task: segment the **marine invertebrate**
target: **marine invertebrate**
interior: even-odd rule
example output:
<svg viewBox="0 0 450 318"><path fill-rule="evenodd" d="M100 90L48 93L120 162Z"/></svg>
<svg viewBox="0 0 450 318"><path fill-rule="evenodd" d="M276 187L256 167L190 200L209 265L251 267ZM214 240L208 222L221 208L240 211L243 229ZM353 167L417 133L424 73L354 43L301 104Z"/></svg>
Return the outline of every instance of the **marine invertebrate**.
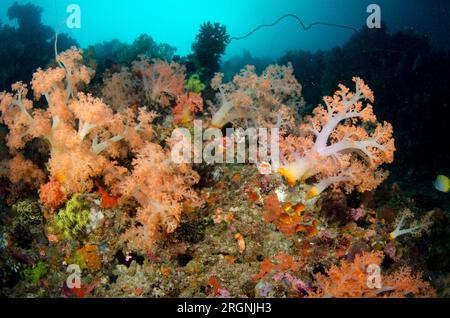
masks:
<svg viewBox="0 0 450 318"><path fill-rule="evenodd" d="M40 261L37 264L32 267L26 268L21 273L24 278L29 281L33 283L36 283L48 273L48 269L44 262Z"/></svg>
<svg viewBox="0 0 450 318"><path fill-rule="evenodd" d="M81 269L88 268L94 271L100 270L101 266L101 257L96 245L88 244L78 249L75 253L74 259L74 263L79 265Z"/></svg>
<svg viewBox="0 0 450 318"><path fill-rule="evenodd" d="M304 204L300 202L295 204L291 202L281 203L276 194L273 192L264 198L263 202L265 211L263 212L263 216L266 223L274 222L279 230L290 237L296 233L304 232L307 237L312 237L318 234L317 226L318 224L317 220L313 220L310 218L305 218L303 214L306 208Z"/></svg>
<svg viewBox="0 0 450 318"><path fill-rule="evenodd" d="M202 24L193 44L192 45L193 54L188 57L190 61L202 74L205 80L209 80L213 74L219 70L220 66L220 58L225 52L225 50L230 40L230 36L227 34L226 26L216 22L212 23L209 21Z"/></svg>
<svg viewBox="0 0 450 318"><path fill-rule="evenodd" d="M268 258L264 259L260 266L260 272L252 277L252 280L258 280L274 272L285 272L289 271L294 272L296 271L304 265L302 261L295 260L293 256L284 253L280 253L274 257L277 262L271 262Z"/></svg>
<svg viewBox="0 0 450 318"><path fill-rule="evenodd" d="M111 191L122 194L122 199L132 198L138 202L140 206L131 228L127 230L121 238L129 248L139 250L144 252L149 251L159 236L163 233L170 233L174 232L180 221L183 206L189 205L195 207L200 205L201 201L191 186L199 182L199 175L187 164L176 164L171 161L169 151L156 144L147 143L141 150L133 161L133 172L127 172L122 169L114 170L105 178L106 182L111 184Z"/></svg>
<svg viewBox="0 0 450 318"><path fill-rule="evenodd" d="M13 205L13 209L16 213L21 221L23 222L36 223L40 223L42 220L42 215L38 202L35 201L30 199L26 199L16 203Z"/></svg>
<svg viewBox="0 0 450 318"><path fill-rule="evenodd" d="M0 176L4 176L8 178L11 182L15 184L22 183L32 188L38 188L41 183L45 180L45 176L44 172L31 161L25 158L22 154L18 153L11 159L0 162Z"/></svg>
<svg viewBox="0 0 450 318"><path fill-rule="evenodd" d="M414 214L410 209L405 209L400 213L396 219L396 226L394 230L389 234L389 240L393 240L403 235L407 234L411 234L417 236L419 236L430 227L433 223L431 218L433 211L428 212L418 223L415 219L406 229L404 226L407 219L414 218Z"/></svg>
<svg viewBox="0 0 450 318"><path fill-rule="evenodd" d="M197 111L203 111L203 99L198 93L194 93L190 92L191 93L184 94L179 97L177 104L173 109L174 119L174 124L185 124L191 122L193 119L193 114Z"/></svg>
<svg viewBox="0 0 450 318"><path fill-rule="evenodd" d="M321 105L315 108L313 116L307 118L305 123L300 126L301 135L289 137L283 140L280 147L284 153L284 165L277 171L285 177L290 186L294 186L298 181L303 182L312 177L316 180L315 184L307 191L306 200L316 197L331 185L337 186L342 185L347 192L355 189L362 192L374 189L387 177L387 173L379 168L381 164L392 162L395 149L392 126L386 122L382 124L377 121L370 104L365 104L365 101L374 102L373 93L362 79L354 77L353 81L356 87L355 92L351 92L346 86L340 85L333 97L324 97L325 106Z"/></svg>
<svg viewBox="0 0 450 318"><path fill-rule="evenodd" d="M100 204L102 208L107 209L117 207L119 204L118 198L119 200L120 196L120 195L113 196L108 194L108 193L96 180L95 185L97 186L99 195L101 196L101 199Z"/></svg>
<svg viewBox="0 0 450 318"><path fill-rule="evenodd" d="M39 190L39 197L41 202L46 208L51 209L55 209L59 207L66 202L67 198L67 194L63 190L62 184L56 180L50 180L49 182L41 186Z"/></svg>
<svg viewBox="0 0 450 318"><path fill-rule="evenodd" d="M214 127L221 128L229 122L236 123L241 122L258 127L278 127L281 129L286 129L294 125L293 121L297 107L301 105L301 86L295 78L292 67L289 63L287 66L271 65L259 76L255 73L255 68L249 65L242 69L239 74L235 75L232 81L228 83L222 83L223 74L217 73L211 81L211 87L218 90L218 108L212 117L211 124Z"/></svg>
<svg viewBox="0 0 450 318"><path fill-rule="evenodd" d="M89 222L89 217L90 211L86 203L82 200L81 195L77 193L67 202L64 208L60 209L58 213L55 217L56 224L60 229L63 233L66 239L75 239L82 233L83 233L86 227Z"/></svg>
<svg viewBox="0 0 450 318"><path fill-rule="evenodd" d="M136 80L134 80L133 75L128 69L128 68L123 67L120 72L112 74L112 75L104 80L104 86L102 89L102 95L103 99L114 111L119 112L124 110L132 105L136 103L140 100L139 88L138 84Z"/></svg>
<svg viewBox="0 0 450 318"><path fill-rule="evenodd" d="M147 100L151 103L156 103L164 107L166 107L180 95L184 94L185 76L185 68L176 62L168 62L158 59L153 59L151 63L142 56L140 60L133 62L133 71L140 75L143 85Z"/></svg>
<svg viewBox="0 0 450 318"><path fill-rule="evenodd" d="M118 113L113 113L109 106L99 99L79 91L80 86L87 84L93 75L93 71L82 64L82 51L72 47L72 49L62 53L57 56L58 67L45 70L38 69L33 76L32 85L34 96L37 100L44 96L48 106L46 109L34 108L31 100L27 99L28 87L20 82L12 85L13 93L0 92L0 101L1 121L9 127L7 142L11 152L15 153L23 149L26 143L34 138L40 138L48 143L50 151L48 166L52 178L61 182L68 194L77 192L90 191L93 186L92 178L101 174L107 166L111 164L111 158L126 154L123 148L134 150L142 145L142 140L149 138L152 134L151 122L155 115L142 109L135 111L128 109ZM38 176L39 183L42 183L44 178ZM28 176L36 176L36 172Z"/></svg>
<svg viewBox="0 0 450 318"><path fill-rule="evenodd" d="M206 84L202 83L198 74L192 74L188 79L186 83L186 88L189 92L200 93L206 88Z"/></svg>
<svg viewBox="0 0 450 318"><path fill-rule="evenodd" d="M364 252L361 254L356 255L353 261L341 261L340 266L332 265L328 270L326 276L320 273L316 274L316 282L317 290L309 294L310 297L393 297L406 297L410 295L417 297L427 297L434 296L435 292L429 283L423 280L419 274L413 274L410 268L404 267L392 273L381 276L381 288L371 288L368 283L369 275L367 269L369 265L380 266L383 259L383 252Z"/></svg>

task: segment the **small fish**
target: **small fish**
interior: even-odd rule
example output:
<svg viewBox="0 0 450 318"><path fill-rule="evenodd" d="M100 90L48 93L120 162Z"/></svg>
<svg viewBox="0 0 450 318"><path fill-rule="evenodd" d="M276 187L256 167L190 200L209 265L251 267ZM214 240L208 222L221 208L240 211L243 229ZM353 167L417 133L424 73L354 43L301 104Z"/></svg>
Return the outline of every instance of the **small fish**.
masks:
<svg viewBox="0 0 450 318"><path fill-rule="evenodd" d="M434 187L439 191L448 193L450 189L450 179L447 177L443 175L438 175L436 179L433 183Z"/></svg>

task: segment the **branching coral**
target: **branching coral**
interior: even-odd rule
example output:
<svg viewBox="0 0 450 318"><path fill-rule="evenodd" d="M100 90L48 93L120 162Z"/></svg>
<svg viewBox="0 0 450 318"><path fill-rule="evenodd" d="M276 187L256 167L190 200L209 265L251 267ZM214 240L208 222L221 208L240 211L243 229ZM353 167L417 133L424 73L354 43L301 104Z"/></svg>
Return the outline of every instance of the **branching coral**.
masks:
<svg viewBox="0 0 450 318"><path fill-rule="evenodd" d="M132 105L137 103L140 99L139 88L138 82L134 80L133 75L127 68L122 68L121 72L112 74L110 78L106 78L104 81L105 84L102 90L102 96L105 102L110 105L113 110L117 112L121 112Z"/></svg>
<svg viewBox="0 0 450 318"><path fill-rule="evenodd" d="M289 64L288 66L270 65L259 77L255 72L254 66L248 66L233 78L232 82L226 83L222 83L223 74L219 73L215 75L211 82L212 87L219 90L218 97L219 104L218 109L213 116L210 124L214 127L221 128L229 122L235 123L243 120L248 125L252 124L257 127L269 127L290 128L293 124L294 115L301 102L300 96L301 94L301 86L294 77L292 66Z"/></svg>
<svg viewBox="0 0 450 318"><path fill-rule="evenodd" d="M331 97L324 97L325 106L320 105L314 111L314 115L307 118L300 128L301 136L289 136L279 145L285 155L285 164L278 170L292 187L299 181L304 182L313 176L317 182L309 191L306 198L310 199L318 195L331 185L343 185L348 192L355 189L362 192L374 189L387 177L387 173L379 169L381 164L392 162L395 149L392 134L392 126L388 123L378 123L370 104L365 104L365 101L374 102L374 97L372 92L361 78L353 78L357 90L353 92L343 85L339 85L340 89Z"/></svg>
<svg viewBox="0 0 450 318"><path fill-rule="evenodd" d="M45 176L44 172L31 161L24 158L22 154L18 153L10 160L0 162L0 176L6 176L12 183L16 184L21 182L28 186L32 188L38 188L41 183L45 181Z"/></svg>
<svg viewBox="0 0 450 318"><path fill-rule="evenodd" d="M13 84L13 93L0 93L1 120L9 127L8 145L12 153L19 154L5 165L3 175L19 169L22 173L16 173L11 177L29 182L36 180L36 186L42 185L46 176L30 162L26 161L19 152L31 139L38 138L47 141L50 151L48 166L51 181L41 187L40 196L46 207L54 209L63 204L67 197L75 193L71 200L55 216L56 223L67 239L75 239L84 231L89 221L89 208L82 203L78 193L91 192L96 178L102 178L114 193L114 202L108 202L107 207L117 207L117 198L136 200L140 205L132 227L122 237L130 247L143 250L152 246L160 233L171 233L177 228L183 208L189 205L195 207L201 202L191 186L199 181L199 175L187 164L175 164L171 162L169 150L151 142L153 131L152 122L157 115L140 107L130 108L126 99L119 101L114 110L101 99L80 91L81 85L89 83L94 72L82 64L82 51L74 48L57 56L58 67L45 70L39 69L33 76L32 86L35 99L46 98L47 109L34 108L31 100L27 99L27 86L21 83ZM194 111L202 109L203 101L199 94L192 92L185 94L185 81L184 68L177 64L154 60L152 64L142 60L134 64L134 70L141 75L145 90L150 101L166 108L172 101L178 101L183 120L189 119ZM134 157L132 171L118 164L117 159L129 159ZM112 81L130 80L131 75L125 72L123 77ZM126 87L120 94L121 98L133 87ZM106 95L113 99L118 97Z"/></svg>
<svg viewBox="0 0 450 318"><path fill-rule="evenodd" d="M39 190L39 196L40 200L45 207L49 209L55 209L59 207L66 202L67 198L67 194L63 191L62 184L56 180L52 180L47 183L41 186Z"/></svg>

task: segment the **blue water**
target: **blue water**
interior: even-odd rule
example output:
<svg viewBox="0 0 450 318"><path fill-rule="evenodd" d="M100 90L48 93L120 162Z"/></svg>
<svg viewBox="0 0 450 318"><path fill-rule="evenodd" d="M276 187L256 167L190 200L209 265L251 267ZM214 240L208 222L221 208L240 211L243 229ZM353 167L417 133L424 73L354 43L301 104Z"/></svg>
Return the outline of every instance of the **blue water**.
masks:
<svg viewBox="0 0 450 318"><path fill-rule="evenodd" d="M229 0L220 1L178 0L167 1L139 0L123 1L115 0L19 0L21 4L30 2L43 8L43 24L55 27L67 18L66 8L70 4L78 4L81 9L81 29L62 28L61 32L66 32L77 40L82 47L115 38L129 43L142 33L147 33L158 42L168 43L176 47L179 55L190 54L192 42L198 32L199 25L206 21L215 21L225 24L231 36L242 36L260 24L271 23L283 14L292 13L297 15L307 24L317 21L347 25L358 29L365 25L368 14L366 10L368 4L373 3L380 5L382 14L382 21L393 31L407 28L411 28L428 36L435 47L449 49L450 43L446 39L450 38L449 1L441 0L430 1L370 0ZM326 50L343 43L353 34L350 30L317 25L308 31L302 30L295 19L288 18L273 27L261 29L246 40L234 41L228 46L225 58L242 53L244 48L254 56L266 56L275 58L281 55L287 50ZM4 23L10 23L14 25L15 21L9 21L6 15L7 10L15 0L0 0L0 20Z"/></svg>

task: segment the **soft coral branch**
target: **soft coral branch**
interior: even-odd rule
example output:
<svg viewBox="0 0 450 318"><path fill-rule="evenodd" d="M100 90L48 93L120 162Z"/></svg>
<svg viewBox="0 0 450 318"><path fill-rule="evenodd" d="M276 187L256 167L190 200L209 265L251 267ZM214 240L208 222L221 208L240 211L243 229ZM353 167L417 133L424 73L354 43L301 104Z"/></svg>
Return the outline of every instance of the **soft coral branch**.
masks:
<svg viewBox="0 0 450 318"><path fill-rule="evenodd" d="M314 176L317 180L316 185L312 187L307 196L308 199L316 196L330 186L341 184L349 191L356 187L359 191L371 190L380 184L387 174L377 168L382 164L392 162L395 148L392 136L392 126L388 123L381 124L377 122L371 105L364 102L374 102L374 97L372 92L361 78L353 78L355 85L355 92L351 92L347 87L340 85L333 97L324 97L325 106L318 106L314 111L314 116L307 118L300 128L302 135L298 140L301 144L297 145L299 150L295 153L292 149L293 138L286 138L287 146L282 145L281 149L289 149L290 154L279 172L284 175L291 186L295 185L297 181L303 182Z"/></svg>
<svg viewBox="0 0 450 318"><path fill-rule="evenodd" d="M265 127L269 128L275 126L288 129L292 122L296 108L301 105L301 86L297 81L293 73L292 64L287 66L269 65L260 76L257 75L254 67L248 65L228 83L222 83L223 74L219 73L215 75L211 82L211 86L218 91L217 98L219 106L212 118L211 123L213 127L221 128L229 122L235 123L239 121L243 121L248 125L252 124L258 127Z"/></svg>

